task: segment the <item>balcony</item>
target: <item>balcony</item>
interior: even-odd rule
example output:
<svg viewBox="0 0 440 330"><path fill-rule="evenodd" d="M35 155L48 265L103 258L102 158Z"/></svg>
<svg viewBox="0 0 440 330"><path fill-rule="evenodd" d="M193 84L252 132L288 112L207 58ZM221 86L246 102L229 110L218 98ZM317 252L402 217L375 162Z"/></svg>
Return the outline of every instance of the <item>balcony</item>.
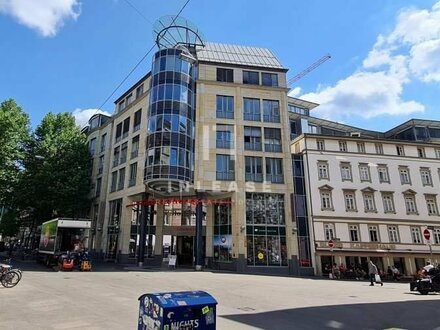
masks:
<svg viewBox="0 0 440 330"><path fill-rule="evenodd" d="M284 180L283 175L278 175L280 174L274 175L270 174L266 174L266 181L272 183L284 183Z"/></svg>
<svg viewBox="0 0 440 330"><path fill-rule="evenodd" d="M280 144L265 144L265 152L282 152L282 145Z"/></svg>
<svg viewBox="0 0 440 330"><path fill-rule="evenodd" d="M233 112L217 111L216 113L216 117L218 118L233 119L234 119L234 114Z"/></svg>
<svg viewBox="0 0 440 330"><path fill-rule="evenodd" d="M261 173L245 173L245 181L258 182L263 182L263 174Z"/></svg>
<svg viewBox="0 0 440 330"><path fill-rule="evenodd" d="M263 115L263 121L265 122L280 123L280 116L267 115Z"/></svg>
<svg viewBox="0 0 440 330"><path fill-rule="evenodd" d="M216 175L216 180L227 181L231 181L235 180L235 172L218 172L217 170Z"/></svg>
<svg viewBox="0 0 440 330"><path fill-rule="evenodd" d="M243 118L244 120L253 121L261 121L261 117L260 114L254 114L244 113Z"/></svg>
<svg viewBox="0 0 440 330"><path fill-rule="evenodd" d="M244 149L245 147L245 150L262 151L262 143L256 142L245 142Z"/></svg>
<svg viewBox="0 0 440 330"><path fill-rule="evenodd" d="M217 140L216 141L216 146L217 148L226 149L231 149L232 147L232 143L231 141Z"/></svg>

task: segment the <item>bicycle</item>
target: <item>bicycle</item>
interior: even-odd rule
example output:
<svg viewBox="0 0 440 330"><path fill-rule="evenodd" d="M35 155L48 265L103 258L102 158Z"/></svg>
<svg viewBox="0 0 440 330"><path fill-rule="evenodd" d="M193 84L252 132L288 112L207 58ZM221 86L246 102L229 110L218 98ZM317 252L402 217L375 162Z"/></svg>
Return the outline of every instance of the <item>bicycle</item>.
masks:
<svg viewBox="0 0 440 330"><path fill-rule="evenodd" d="M1 264L0 262L0 283L6 288L11 288L17 285L20 281L22 277L22 272L21 270L17 268L11 268L13 267L9 264ZM11 262L11 259L6 259L5 261L9 263Z"/></svg>

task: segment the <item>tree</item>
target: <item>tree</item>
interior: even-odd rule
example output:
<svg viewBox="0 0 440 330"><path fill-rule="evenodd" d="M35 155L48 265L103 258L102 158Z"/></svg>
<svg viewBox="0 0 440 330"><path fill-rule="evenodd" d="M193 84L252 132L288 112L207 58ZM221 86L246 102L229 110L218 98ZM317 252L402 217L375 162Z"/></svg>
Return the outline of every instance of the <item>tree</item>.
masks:
<svg viewBox="0 0 440 330"><path fill-rule="evenodd" d="M18 181L20 172L25 154L24 147L29 138L29 118L16 103L14 100L10 99L0 103L0 206L10 203L13 198L13 193L14 187Z"/></svg>
<svg viewBox="0 0 440 330"><path fill-rule="evenodd" d="M16 212L8 211L2 216L2 219L0 223L0 232L3 236L8 237L14 236L19 232L20 226L19 218L17 213Z"/></svg>
<svg viewBox="0 0 440 330"><path fill-rule="evenodd" d="M34 226L54 217L79 217L84 214L90 203L88 196L90 192L90 156L86 142L86 138L76 125L73 116L67 113L54 114L49 112L36 129L27 147L27 156L24 163L25 169L22 179L21 192L21 206L26 205L32 217L35 221Z"/></svg>

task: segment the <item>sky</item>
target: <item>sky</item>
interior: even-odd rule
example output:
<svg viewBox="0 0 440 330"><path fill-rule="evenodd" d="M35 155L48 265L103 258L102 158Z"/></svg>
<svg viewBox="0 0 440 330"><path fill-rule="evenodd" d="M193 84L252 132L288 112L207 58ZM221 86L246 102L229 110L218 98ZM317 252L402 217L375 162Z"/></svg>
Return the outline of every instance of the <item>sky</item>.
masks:
<svg viewBox="0 0 440 330"><path fill-rule="evenodd" d="M205 41L270 48L288 70L288 79L294 76L328 53L331 58L291 86L291 95L321 104L312 111L312 115L367 129L385 131L411 118L440 119L440 0L331 0L221 0L190 0L181 15L196 25L204 33ZM162 16L177 14L187 0L0 0L0 102L11 97L30 115L32 127L36 127L47 112L73 112L80 126L99 109L107 113L114 113L114 100L150 70L152 52L105 104L101 106L123 79L153 45L152 23Z"/></svg>

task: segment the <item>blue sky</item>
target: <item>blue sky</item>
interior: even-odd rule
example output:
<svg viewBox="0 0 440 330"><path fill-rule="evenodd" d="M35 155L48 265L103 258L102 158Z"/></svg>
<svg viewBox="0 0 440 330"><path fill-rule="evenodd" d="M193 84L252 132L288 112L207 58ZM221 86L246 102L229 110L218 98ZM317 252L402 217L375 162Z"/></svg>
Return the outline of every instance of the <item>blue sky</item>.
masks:
<svg viewBox="0 0 440 330"><path fill-rule="evenodd" d="M410 1L378 0L361 1L355 0L285 0L271 1L225 0L219 1L191 0L182 14L199 27L208 41L270 48L289 70L288 77L293 76L327 53L331 54L332 58L296 83L293 95L322 104L313 111L315 115L369 129L386 130L410 118L424 118L440 120L440 0L414 0ZM36 126L48 111L57 112L74 111L80 121L93 114L118 84L153 44L151 24L128 5L129 1L151 22L162 16L177 13L186 0L172 0L162 1L142 0L0 0L0 100L13 97L31 116L32 126ZM140 66L102 109L112 114L114 99L150 70L151 55Z"/></svg>

